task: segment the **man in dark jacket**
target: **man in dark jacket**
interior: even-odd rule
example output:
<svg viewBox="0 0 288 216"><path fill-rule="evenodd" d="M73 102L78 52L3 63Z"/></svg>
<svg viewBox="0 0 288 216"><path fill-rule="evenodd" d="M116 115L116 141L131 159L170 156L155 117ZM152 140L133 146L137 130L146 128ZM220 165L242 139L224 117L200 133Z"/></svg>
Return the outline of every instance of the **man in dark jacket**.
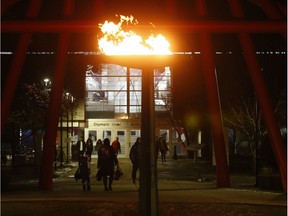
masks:
<svg viewBox="0 0 288 216"><path fill-rule="evenodd" d="M131 147L129 155L131 161L133 165L132 168L132 179L134 185L136 182L136 175L140 165L140 147L141 139L142 138L138 137L134 145Z"/></svg>
<svg viewBox="0 0 288 216"><path fill-rule="evenodd" d="M79 163L78 161L80 172L82 183L83 191L88 190L89 192L91 188L90 185L90 163L88 159L88 156L84 156L82 154L79 158Z"/></svg>

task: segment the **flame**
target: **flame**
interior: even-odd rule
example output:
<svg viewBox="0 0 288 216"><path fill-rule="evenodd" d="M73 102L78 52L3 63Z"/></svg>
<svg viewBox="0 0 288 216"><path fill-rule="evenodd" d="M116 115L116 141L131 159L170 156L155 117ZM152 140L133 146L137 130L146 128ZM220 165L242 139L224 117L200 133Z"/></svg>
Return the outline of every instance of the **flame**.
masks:
<svg viewBox="0 0 288 216"><path fill-rule="evenodd" d="M122 28L122 24L126 21L127 25L129 23L136 25L138 23L133 16L127 17L120 14L120 23L116 24L112 22L105 21L104 24L99 24L99 27L103 33L103 37L98 40L99 50L106 55L172 55L172 53L169 48L170 48L170 44L163 35L159 34L157 36L151 35L146 39L144 39L139 35L130 30L131 31L124 31Z"/></svg>

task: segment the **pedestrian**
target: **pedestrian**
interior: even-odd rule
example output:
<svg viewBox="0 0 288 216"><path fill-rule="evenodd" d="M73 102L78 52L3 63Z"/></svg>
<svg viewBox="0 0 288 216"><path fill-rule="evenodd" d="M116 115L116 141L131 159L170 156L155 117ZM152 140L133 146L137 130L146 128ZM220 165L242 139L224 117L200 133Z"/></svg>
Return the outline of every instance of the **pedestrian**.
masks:
<svg viewBox="0 0 288 216"><path fill-rule="evenodd" d="M105 191L112 190L112 186L114 175L114 166L118 165L118 161L116 155L112 146L110 146L110 140L107 138L105 138L103 142L103 146L101 147L99 152L98 157L97 165L98 171L101 175L103 179L103 182Z"/></svg>
<svg viewBox="0 0 288 216"><path fill-rule="evenodd" d="M91 162L91 160L93 149L93 142L91 138L88 138L86 142L86 154L88 157L89 162Z"/></svg>
<svg viewBox="0 0 288 216"><path fill-rule="evenodd" d="M139 136L136 140L136 141L132 147L131 147L129 155L130 159L132 163L132 179L134 185L136 182L137 171L139 170L140 162L140 147L141 139Z"/></svg>
<svg viewBox="0 0 288 216"><path fill-rule="evenodd" d="M95 149L96 149L98 155L99 155L100 149L101 148L103 144L101 139L98 139L96 143Z"/></svg>
<svg viewBox="0 0 288 216"><path fill-rule="evenodd" d="M117 157L118 153L121 154L121 146L119 141L119 137L115 137L115 139L112 143L112 146Z"/></svg>
<svg viewBox="0 0 288 216"><path fill-rule="evenodd" d="M79 162L78 163L80 171L81 181L82 179L82 185L83 191L89 190L88 191L92 190L91 189L90 184L90 172L91 174L90 168L90 164L88 156L81 155L79 158Z"/></svg>
<svg viewBox="0 0 288 216"><path fill-rule="evenodd" d="M163 137L160 136L158 140L157 145L159 148L159 152L160 150L162 165L165 161L166 163L166 154L168 150L167 144L165 140L164 141Z"/></svg>
<svg viewBox="0 0 288 216"><path fill-rule="evenodd" d="M78 141L77 141L76 145L76 149L78 156L78 162L80 158L80 156L84 156L86 152L86 142L85 144L84 140L82 135Z"/></svg>

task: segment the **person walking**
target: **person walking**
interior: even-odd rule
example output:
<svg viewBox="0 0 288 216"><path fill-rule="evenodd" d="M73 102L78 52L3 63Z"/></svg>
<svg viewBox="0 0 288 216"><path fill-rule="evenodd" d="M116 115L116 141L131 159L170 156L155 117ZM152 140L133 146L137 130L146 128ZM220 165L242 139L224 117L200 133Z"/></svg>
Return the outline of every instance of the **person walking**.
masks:
<svg viewBox="0 0 288 216"><path fill-rule="evenodd" d="M162 165L165 161L166 163L166 154L168 150L167 144L165 140L162 139L164 138L160 136L158 140L157 145L159 148L159 152L160 150Z"/></svg>
<svg viewBox="0 0 288 216"><path fill-rule="evenodd" d="M104 191L112 190L112 185L114 177L114 166L118 165L118 161L116 155L112 146L110 146L110 140L107 138L105 138L103 142L103 146L100 149L98 157L97 165L98 171L101 175L103 179Z"/></svg>
<svg viewBox="0 0 288 216"><path fill-rule="evenodd" d="M78 162L80 158L80 157L85 155L86 151L86 144L83 139L83 136L81 136L79 140L78 140L76 144L76 148L78 156Z"/></svg>
<svg viewBox="0 0 288 216"><path fill-rule="evenodd" d="M140 161L140 147L141 139L139 136L136 140L136 141L132 147L131 147L129 155L130 159L132 163L132 178L133 184L136 184L136 178L138 169L139 171Z"/></svg>
<svg viewBox="0 0 288 216"><path fill-rule="evenodd" d="M89 190L88 191L92 190L91 189L90 182L90 172L91 174L90 168L90 164L88 156L81 155L79 158L79 162L78 163L80 171L81 181L82 179L82 185L83 191Z"/></svg>
<svg viewBox="0 0 288 216"><path fill-rule="evenodd" d="M96 143L95 149L96 149L98 155L99 155L100 149L101 148L103 144L101 139L98 139Z"/></svg>
<svg viewBox="0 0 288 216"><path fill-rule="evenodd" d="M91 138L88 138L86 142L86 154L88 157L89 162L91 162L91 158L93 150L93 142Z"/></svg>
<svg viewBox="0 0 288 216"><path fill-rule="evenodd" d="M117 157L118 153L121 154L121 146L119 141L119 137L115 137L115 139L112 143L112 146Z"/></svg>

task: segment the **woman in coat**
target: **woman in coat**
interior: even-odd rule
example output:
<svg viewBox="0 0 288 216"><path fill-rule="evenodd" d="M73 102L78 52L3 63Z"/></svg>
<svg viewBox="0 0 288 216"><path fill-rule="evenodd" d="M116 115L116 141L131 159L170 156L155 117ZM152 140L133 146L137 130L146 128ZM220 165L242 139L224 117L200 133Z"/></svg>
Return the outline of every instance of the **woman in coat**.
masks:
<svg viewBox="0 0 288 216"><path fill-rule="evenodd" d="M104 189L105 191L112 190L112 186L114 175L114 166L118 165L118 161L112 146L110 146L110 140L107 138L105 138L103 142L103 146L100 148L98 158L97 166L99 175L99 172L103 179ZM108 181L109 178L109 183Z"/></svg>

